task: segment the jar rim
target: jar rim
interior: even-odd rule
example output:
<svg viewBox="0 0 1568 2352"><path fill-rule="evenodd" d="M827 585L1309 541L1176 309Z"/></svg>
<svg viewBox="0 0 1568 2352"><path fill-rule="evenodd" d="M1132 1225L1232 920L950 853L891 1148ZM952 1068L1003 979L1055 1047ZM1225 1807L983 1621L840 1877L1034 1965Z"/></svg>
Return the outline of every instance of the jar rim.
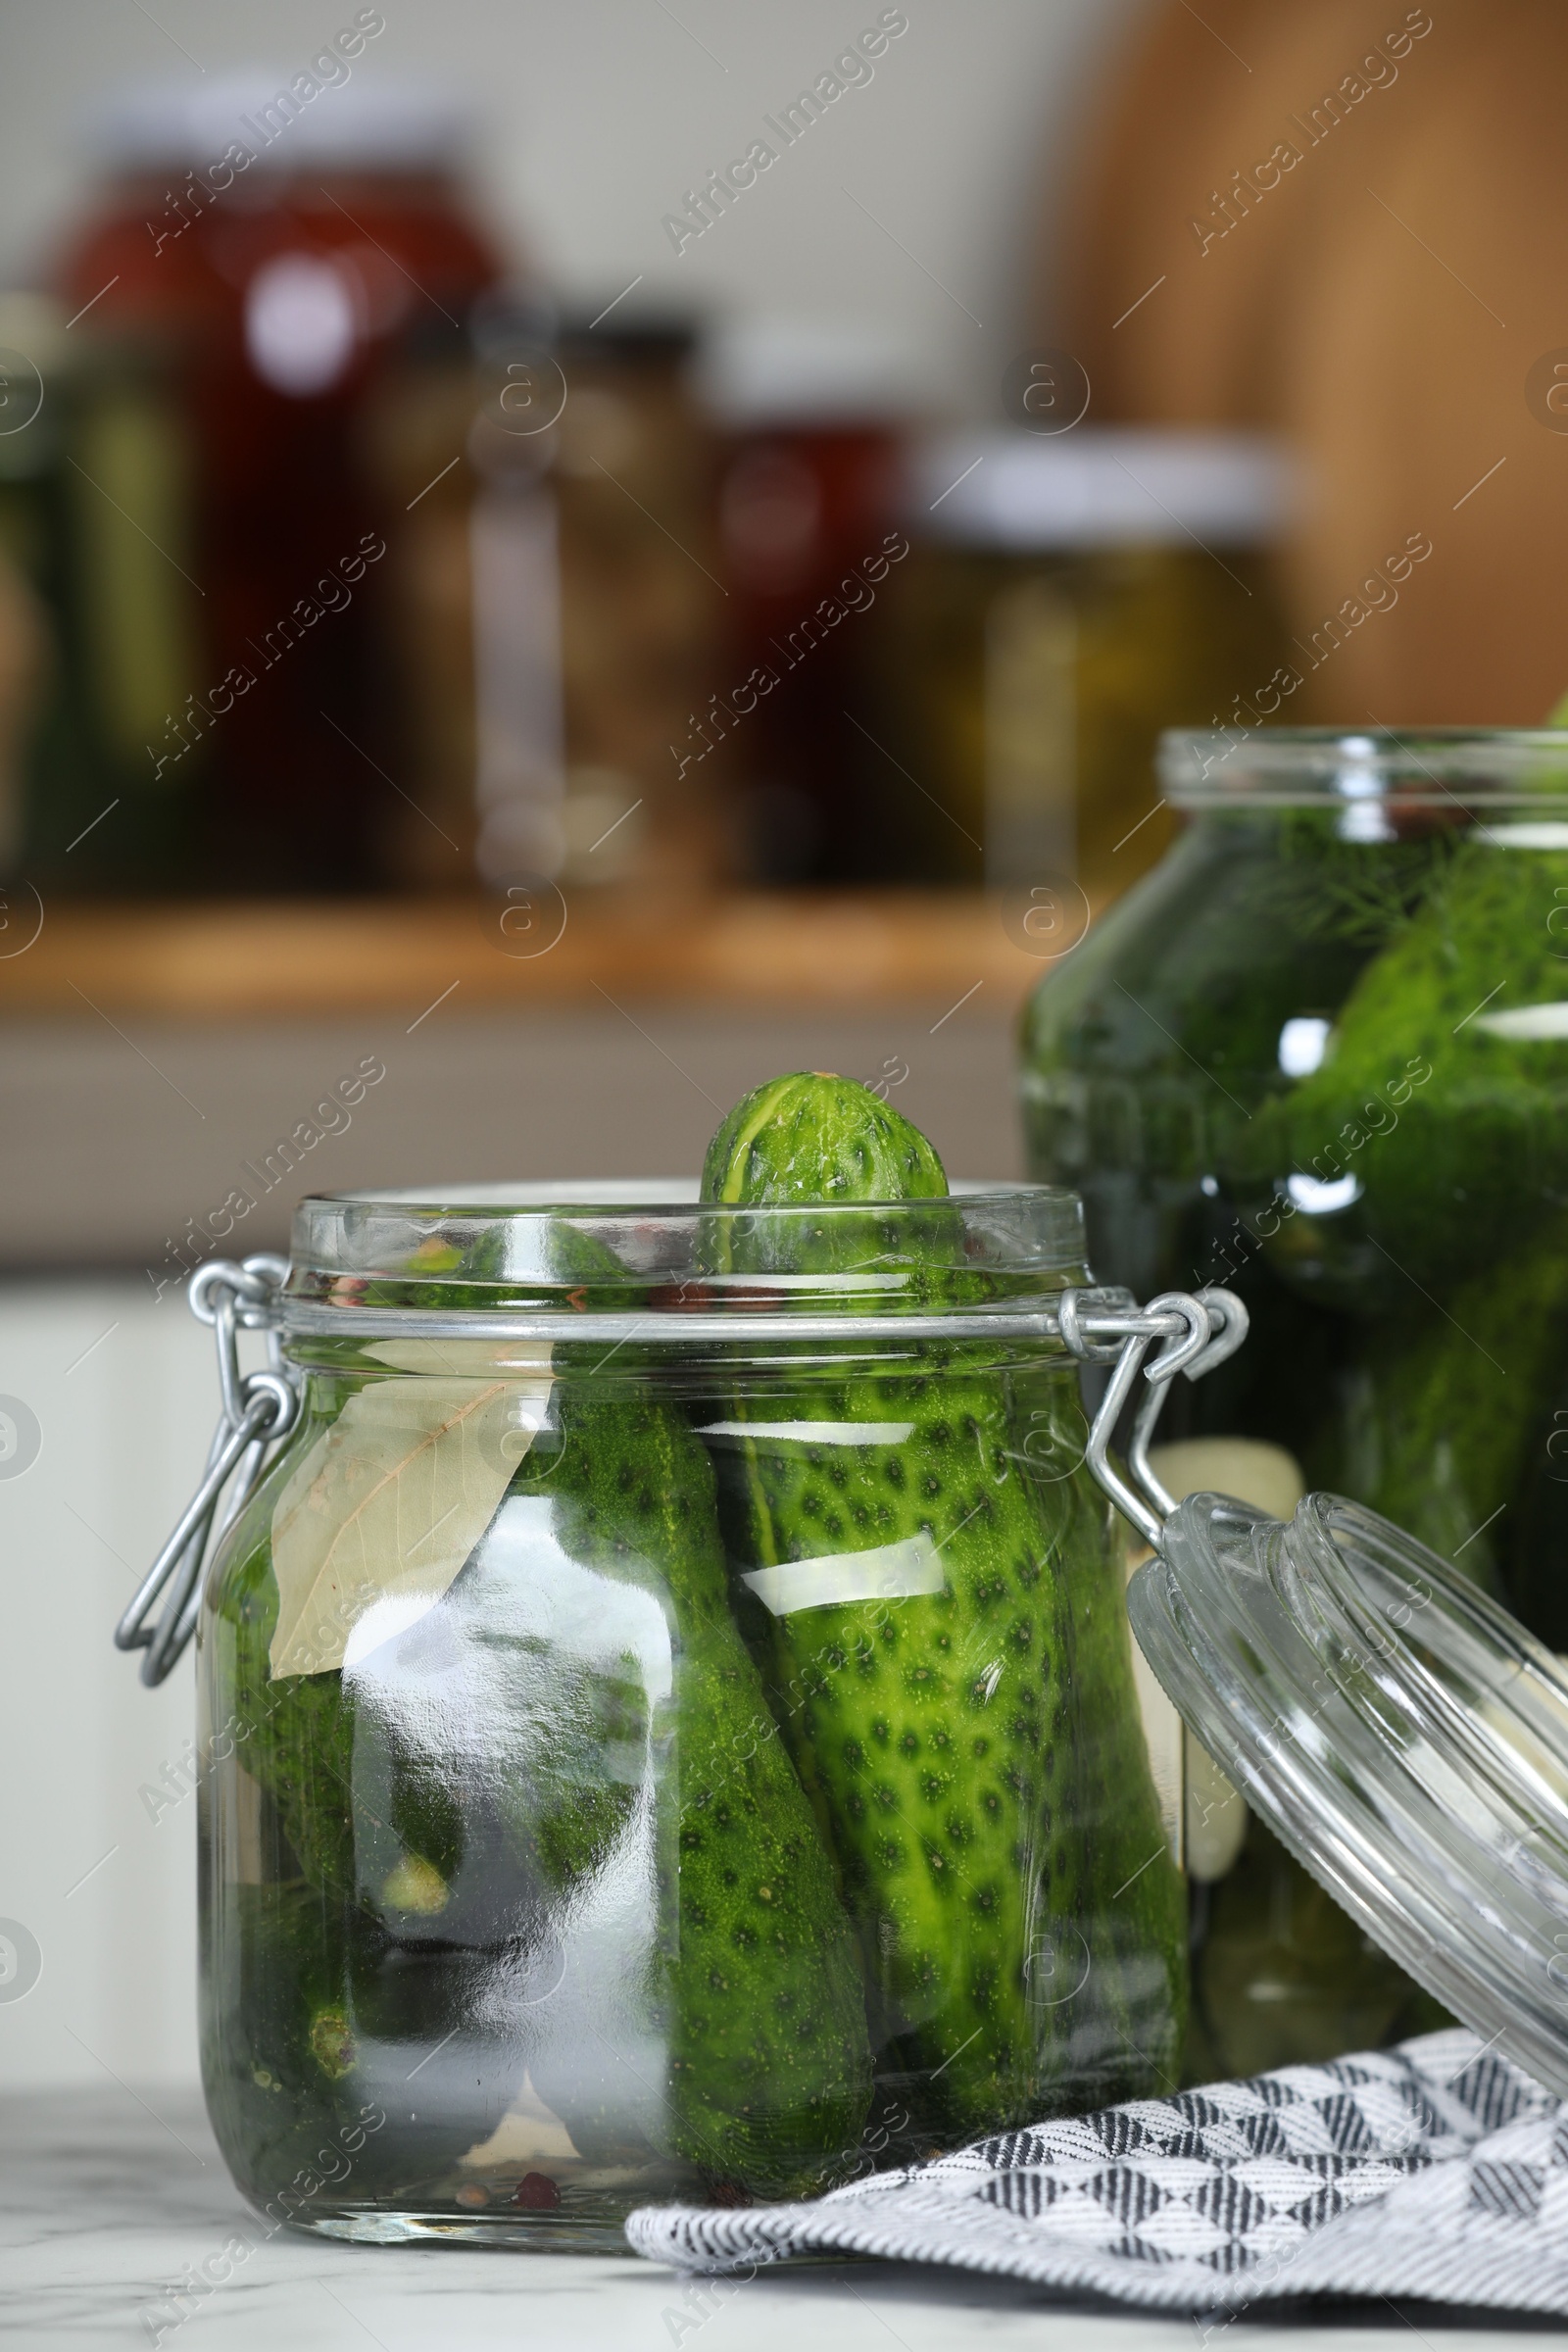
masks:
<svg viewBox="0 0 1568 2352"><path fill-rule="evenodd" d="M1158 777L1173 806L1186 810L1243 808L1333 807L1392 803L1410 808L1485 808L1560 807L1568 810L1568 729L1437 726L1401 730L1383 726L1257 727L1170 728L1160 736Z"/></svg>
<svg viewBox="0 0 1568 2352"><path fill-rule="evenodd" d="M956 1184L949 1195L920 1200L750 1205L701 1202L695 1179L626 1179L543 1183L470 1183L311 1196L297 1209L282 1317L285 1329L300 1335L379 1331L391 1316L421 1330L539 1327L539 1336L618 1334L629 1317L645 1337L713 1338L725 1320L760 1337L763 1316L851 1318L868 1335L867 1318L918 1316L952 1325L1037 1315L1042 1302L1087 1280L1082 1202L1069 1189L1018 1182Z"/></svg>

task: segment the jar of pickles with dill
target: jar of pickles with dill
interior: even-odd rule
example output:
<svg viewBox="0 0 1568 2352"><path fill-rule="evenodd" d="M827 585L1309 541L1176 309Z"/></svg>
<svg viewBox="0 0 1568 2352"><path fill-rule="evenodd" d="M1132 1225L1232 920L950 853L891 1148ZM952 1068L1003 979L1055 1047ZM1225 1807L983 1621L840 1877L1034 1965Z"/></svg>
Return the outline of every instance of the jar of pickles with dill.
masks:
<svg viewBox="0 0 1568 2352"><path fill-rule="evenodd" d="M1021 1080L1032 1174L1081 1192L1100 1277L1151 1293L1223 1283L1247 1299L1260 1345L1171 1404L1166 1482L1226 1488L1331 1488L1384 1511L1498 1594L1554 1649L1568 1649L1568 734L1553 730L1381 732L1261 729L1250 735L1180 730L1162 739L1160 782L1187 824L1169 854L1043 980L1023 1017ZM1196 1882L1193 2076L1314 2059L1431 2023L1431 2002L1362 1938L1259 1827L1207 1845L1225 1875L1203 1885L1204 1825L1217 1801L1189 1788L1189 1865Z"/></svg>

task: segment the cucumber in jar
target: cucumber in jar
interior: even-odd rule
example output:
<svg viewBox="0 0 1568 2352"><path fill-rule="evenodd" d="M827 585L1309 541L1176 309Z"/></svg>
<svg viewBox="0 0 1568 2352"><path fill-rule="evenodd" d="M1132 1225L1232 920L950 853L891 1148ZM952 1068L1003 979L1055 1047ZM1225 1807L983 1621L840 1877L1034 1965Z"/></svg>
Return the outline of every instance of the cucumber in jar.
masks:
<svg viewBox="0 0 1568 2352"><path fill-rule="evenodd" d="M1303 1292L1361 1315L1406 1311L1424 1290L1444 1293L1530 1244L1558 1218L1568 1178L1558 1065L1568 1023L1568 962L1561 935L1560 855L1511 843L1500 849L1491 827L1479 827L1436 868L1425 897L1367 963L1338 1010L1321 1061L1234 1137L1226 1170L1244 1199L1274 1210L1264 1253L1277 1272Z"/></svg>
<svg viewBox="0 0 1568 2352"><path fill-rule="evenodd" d="M461 1948L406 1946L385 1911L360 1891L360 1850L368 1827L387 1835L384 1819L368 1825L363 1788L365 1729L355 1695L339 1672L271 1678L269 1651L278 1604L270 1544L271 1504L290 1464L283 1456L244 1515L204 1642L219 1645L218 1684L227 1705L210 1740L214 1758L237 1761L207 1861L224 1880L207 1928L202 2054L214 2126L231 2168L249 2195L277 2220L307 2219L319 2206L359 2206L432 2184L484 2133L471 2095L456 2103L438 2076L409 2091L408 2075L421 2049L465 2019L469 1967ZM451 1807L427 1814L413 1784L399 1794L405 1837L450 1858ZM515 2088L504 2054L487 2093L492 2129Z"/></svg>
<svg viewBox="0 0 1568 2352"><path fill-rule="evenodd" d="M644 1589L666 1613L671 1642L671 1781L679 1786L672 1845L660 1853L662 1901L657 2013L664 2029L667 2068L663 2103L667 2145L716 2181L762 2194L800 2194L819 2185L857 2142L871 2091L870 2056L853 1936L814 1816L771 1730L761 1680L730 1614L710 1460L679 1404L655 1394L601 1396L566 1369L560 1392L564 1456L557 1484L556 1538L566 1552L602 1577ZM564 2092L555 2101L575 2132L592 2124ZM595 1835L598 1817L591 1806L580 1824L585 1847ZM575 1857L563 1851L565 1880Z"/></svg>
<svg viewBox="0 0 1568 2352"><path fill-rule="evenodd" d="M1154 2087L1175 2072L1185 2006L1185 1901L1163 1838L1135 1697L1118 1562L1102 1502L1074 1474L1075 1376L1005 1373L983 1343L919 1341L883 1367L803 1372L787 1389L732 1394L710 1430L732 1551L782 1730L837 1854L859 1939L880 2074L897 2080L918 2130L952 2138ZM729 1212L711 1220L710 1271L716 1275L856 1275L889 1285L908 1309L980 1301L986 1278L966 1267L941 1163L925 1137L861 1085L821 1073L797 1073L759 1089L727 1116L707 1156L703 1198ZM824 1203L819 1223L769 1217L768 1207ZM789 1566L808 1561L815 1571L792 1586Z"/></svg>
<svg viewBox="0 0 1568 2352"><path fill-rule="evenodd" d="M399 1956L372 1920L303 1881L241 1886L231 1889L208 1949L204 2058L212 2122L230 2168L253 2200L278 2222L305 2220L323 2203L359 2207L423 2186L450 2171L476 2135L470 2111L456 2121L440 2098L424 2099L407 2088L408 2057L389 2070L375 2026L388 2023L387 1973Z"/></svg>

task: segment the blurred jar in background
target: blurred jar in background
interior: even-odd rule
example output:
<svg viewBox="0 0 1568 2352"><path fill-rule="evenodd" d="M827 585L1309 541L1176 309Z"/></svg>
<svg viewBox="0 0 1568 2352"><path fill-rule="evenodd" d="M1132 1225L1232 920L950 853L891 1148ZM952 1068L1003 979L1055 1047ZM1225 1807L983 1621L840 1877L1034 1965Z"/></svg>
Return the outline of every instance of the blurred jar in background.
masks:
<svg viewBox="0 0 1568 2352"><path fill-rule="evenodd" d="M466 444L475 479L471 502L466 485L453 487L452 506L466 519L470 596L469 653L475 819L474 863L480 880L501 891L556 880L565 863L561 567L558 503L553 468L567 387L538 310L513 296L479 304L473 324L478 373L468 392L474 407Z"/></svg>
<svg viewBox="0 0 1568 2352"><path fill-rule="evenodd" d="M93 820L147 784L143 737L171 701L177 707L194 663L184 584L119 511L122 497L155 486L165 524L165 545L186 554L188 503L156 343L100 337L95 346L70 345L65 309L39 294L0 295L0 876L51 881L72 859L86 873L100 853ZM145 863L181 855L181 789L149 797L137 846Z"/></svg>
<svg viewBox="0 0 1568 2352"><path fill-rule="evenodd" d="M431 313L400 334L367 388L359 424L364 470L390 521L368 606L368 625L376 631L375 667L383 678L367 727L387 739L373 756L388 773L371 810L371 880L410 888L449 889L471 885L476 855L476 615L473 522L482 470L475 443L475 406L484 393L474 337ZM363 783L373 789L374 773L367 766Z"/></svg>
<svg viewBox="0 0 1568 2352"><path fill-rule="evenodd" d="M160 714L143 747L146 785L102 824L104 858L139 829L156 795L188 763L189 848L175 880L235 889L350 889L400 879L466 881L470 792L456 793L457 757L434 758L443 687L425 669L451 670L450 637L410 612L428 579L452 581L455 556L418 511L466 457L460 399L468 310L499 273L495 253L470 217L457 177L467 126L454 106L426 95L347 83L351 68L332 51L295 81L220 84L196 97L157 90L130 93L111 111L96 146L111 177L58 273L78 338L134 331L163 338L172 359L191 487L191 524L176 548L157 467L122 462L115 503L181 583L196 657L180 702ZM388 420L389 399L401 387L415 414L405 429ZM112 495L83 460L89 489Z"/></svg>
<svg viewBox="0 0 1568 2352"><path fill-rule="evenodd" d="M564 326L559 347L567 394L556 437L566 770L564 806L563 879L580 885L636 881L682 888L715 881L726 860L715 766L690 757L691 718L719 681L724 603L713 526L713 447L689 380L696 331L685 319L623 312L618 306L610 318Z"/></svg>
<svg viewBox="0 0 1568 2352"><path fill-rule="evenodd" d="M909 529L919 542L897 586L890 659L899 688L893 747L923 790L902 801L913 871L926 879L1004 886L1076 882L1094 903L1118 894L1160 858L1175 828L1152 772L1156 738L1177 712L1200 714L1191 722L1253 725L1289 712L1288 651L1267 559L1287 507L1288 469L1277 448L1250 437L1082 429L1054 440L1019 431L937 435L921 448L910 471Z"/></svg>
<svg viewBox="0 0 1568 2352"><path fill-rule="evenodd" d="M728 605L729 684L693 712L686 746L700 758L723 744L740 865L749 878L765 883L860 882L898 872L900 852L884 833L878 641L891 546L907 546L898 527L902 450L916 375L892 344L851 321L756 319L716 336L705 371L705 388L727 441L719 493L719 523Z"/></svg>
<svg viewBox="0 0 1568 2352"><path fill-rule="evenodd" d="M186 447L175 411L170 347L158 335L132 329L73 339L67 310L45 296L0 295L0 875L91 888L109 874L122 888L170 887L189 869L194 762L159 776L145 746L185 704L199 670L190 580L191 498ZM156 519L158 546L131 517L133 505ZM126 827L110 822L122 808L134 812Z"/></svg>

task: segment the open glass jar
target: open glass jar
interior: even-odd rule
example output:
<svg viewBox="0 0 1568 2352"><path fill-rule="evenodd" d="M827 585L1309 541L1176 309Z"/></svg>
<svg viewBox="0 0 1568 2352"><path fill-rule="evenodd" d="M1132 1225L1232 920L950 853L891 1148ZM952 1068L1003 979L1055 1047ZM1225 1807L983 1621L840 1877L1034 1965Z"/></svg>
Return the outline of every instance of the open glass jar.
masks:
<svg viewBox="0 0 1568 2352"><path fill-rule="evenodd" d="M1327 1487L1384 1513L1508 1601L1549 1648L1568 1649L1568 1582L1560 1572L1568 1489L1568 736L1553 732L1263 730L1167 735L1160 779L1189 824L1161 865L1117 904L1039 988L1024 1021L1022 1089L1033 1174L1082 1191L1096 1269L1139 1291L1225 1282L1247 1300L1256 1337L1247 1359L1173 1400L1169 1436L1281 1448L1300 1486ZM1417 2030L1425 2014L1407 1980L1361 1939L1258 1828L1235 1876L1199 1898L1207 1927L1195 1967L1199 2072L1245 2072ZM1248 1493L1235 1451L1230 1469L1204 1468L1196 1482Z"/></svg>
<svg viewBox="0 0 1568 2352"><path fill-rule="evenodd" d="M1024 1186L881 1207L710 1208L675 1186L340 1197L303 1204L286 1281L277 1260L203 1269L192 1302L217 1323L226 1407L208 1481L121 1630L156 1679L199 1619L204 2077L215 2130L239 2185L267 2213L331 2235L383 2241L431 2236L611 2248L632 2204L790 2195L1039 2117L1154 2089L1172 2072L1185 2010L1186 1916L1137 1710L1113 1513L1087 1467L1074 1348L1131 1302L1085 1290L1080 1203L1070 1194ZM274 1369L241 1376L234 1333L246 1323L271 1330ZM232 1471L241 1495L199 1586L214 1496ZM758 1494L788 1544L760 1555ZM805 1219L821 1274L789 1273ZM172 1570L160 1627L147 1631L151 1594Z"/></svg>

